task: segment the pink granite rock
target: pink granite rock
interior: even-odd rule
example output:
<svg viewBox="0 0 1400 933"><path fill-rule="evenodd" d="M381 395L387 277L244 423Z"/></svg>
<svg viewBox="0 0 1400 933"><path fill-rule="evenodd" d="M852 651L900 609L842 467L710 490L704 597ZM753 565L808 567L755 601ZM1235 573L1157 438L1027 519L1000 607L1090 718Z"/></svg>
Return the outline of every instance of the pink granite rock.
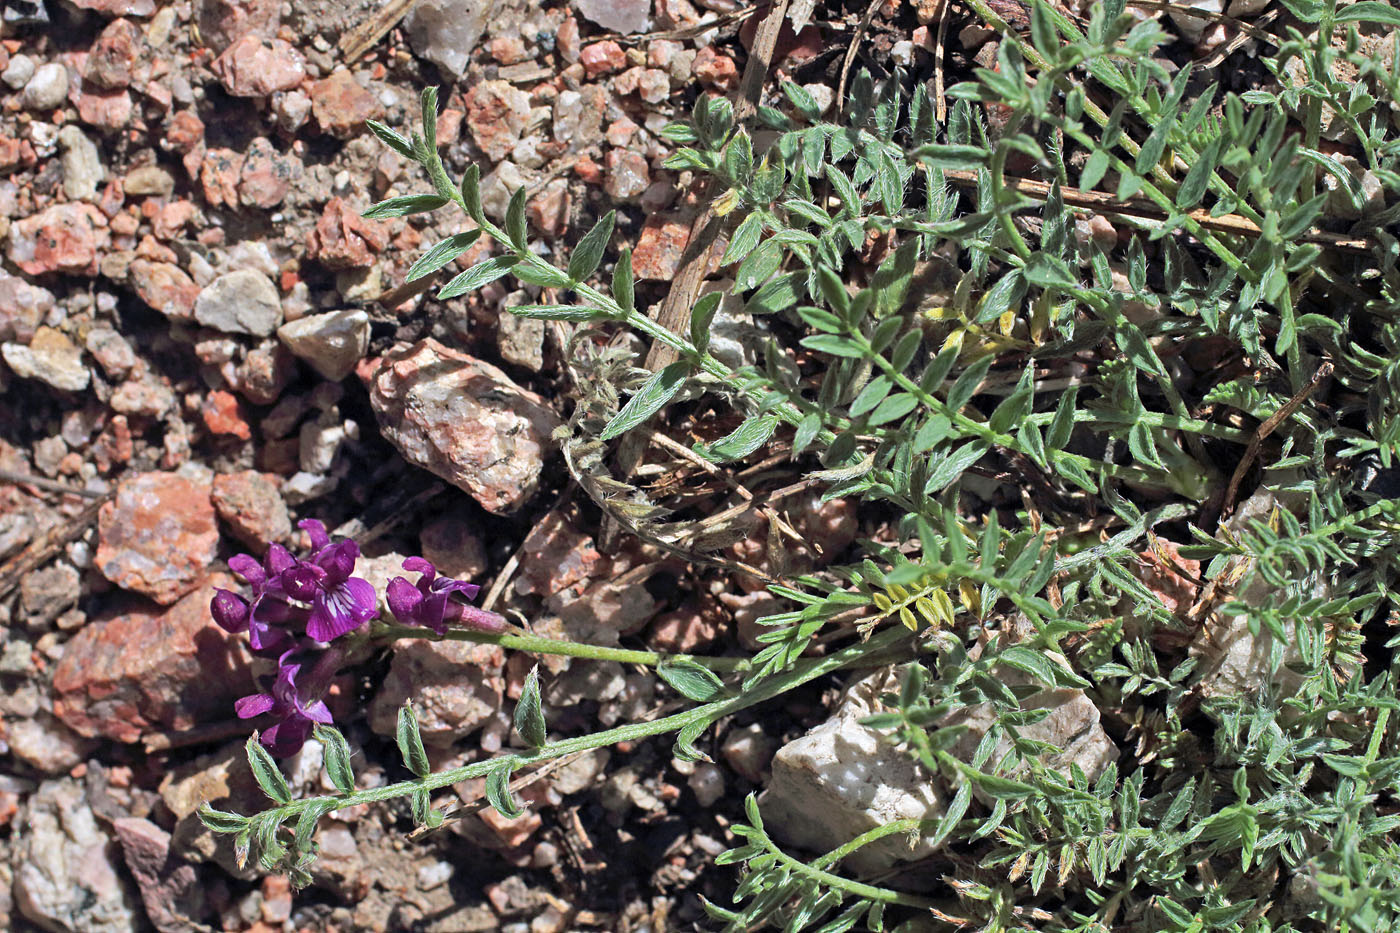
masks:
<svg viewBox="0 0 1400 933"><path fill-rule="evenodd" d="M241 640L227 635L210 621L208 608L216 584L232 586L230 577L221 575L168 608L138 608L90 623L69 641L54 672L55 713L67 726L86 737L101 736L123 742L135 742L150 730L186 730L202 722L231 718L233 700L252 691L253 682Z"/></svg>
<svg viewBox="0 0 1400 933"><path fill-rule="evenodd" d="M209 485L170 472L151 472L132 475L119 485L114 499L104 505L99 513L99 543L96 555L97 568L112 582L125 589L143 593L163 605L169 605L194 588L208 575L217 556L218 534Z"/></svg>
<svg viewBox="0 0 1400 933"><path fill-rule="evenodd" d="M467 491L489 512L510 512L524 504L536 491L545 455L553 444L551 435L561 422L541 397L518 386L496 367L429 339L393 350L380 361L371 378L371 400L383 432L409 461L429 470Z"/></svg>

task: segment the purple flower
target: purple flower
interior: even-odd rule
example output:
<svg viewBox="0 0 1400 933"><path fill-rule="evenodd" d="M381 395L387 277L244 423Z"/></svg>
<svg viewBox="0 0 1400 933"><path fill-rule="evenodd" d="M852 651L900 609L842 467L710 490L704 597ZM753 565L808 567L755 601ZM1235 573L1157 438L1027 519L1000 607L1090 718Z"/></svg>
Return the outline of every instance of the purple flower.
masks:
<svg viewBox="0 0 1400 933"><path fill-rule="evenodd" d="M315 641L328 642L362 625L377 614L378 603L376 591L366 579L351 576L360 551L353 541L346 540L321 547L309 562L301 562L283 575L283 583L293 595L312 604L306 627L306 635Z"/></svg>
<svg viewBox="0 0 1400 933"><path fill-rule="evenodd" d="M248 554L238 554L229 560L229 566L233 573L247 583L252 590L253 600L251 604L227 590L219 590L211 603L211 613L218 624L232 634L248 630L250 646L256 656L278 657L292 646L294 639L286 627L290 624L300 622L306 612L289 603L281 583L282 574L297 562L281 545L273 544L261 564Z"/></svg>
<svg viewBox="0 0 1400 933"><path fill-rule="evenodd" d="M420 557L410 557L403 561L403 569L421 574L416 586L403 577L390 579L386 589L386 600L393 613L402 624L427 627L439 634L444 634L451 623L488 632L504 630L504 619L493 613L465 605L453 597L458 594L465 599L475 598L479 591L479 586L446 577L439 577L433 564Z"/></svg>
<svg viewBox="0 0 1400 933"><path fill-rule="evenodd" d="M250 695L235 701L235 710L239 718L245 719L271 712L278 721L261 733L260 742L273 754L283 758L299 751L317 723L330 724L333 719L328 708L321 699L307 700L296 681L302 665L288 662L290 650L279 659L279 670L270 692Z"/></svg>

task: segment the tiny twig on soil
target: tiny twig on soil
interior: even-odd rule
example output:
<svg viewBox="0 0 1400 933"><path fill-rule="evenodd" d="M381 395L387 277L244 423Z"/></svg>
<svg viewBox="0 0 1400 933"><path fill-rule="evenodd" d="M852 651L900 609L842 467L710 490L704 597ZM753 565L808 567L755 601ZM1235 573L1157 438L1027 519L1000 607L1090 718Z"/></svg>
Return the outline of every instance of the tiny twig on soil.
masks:
<svg viewBox="0 0 1400 933"><path fill-rule="evenodd" d="M945 85L945 68L944 64L951 0L941 0L938 22L938 27L934 53L934 90L935 120L942 127L947 123L947 109Z"/></svg>
<svg viewBox="0 0 1400 933"><path fill-rule="evenodd" d="M110 493L94 500L70 520L39 535L20 552L0 567L0 598L7 596L21 581L30 572L42 566L67 544L83 535L97 519L100 508L113 497Z"/></svg>
<svg viewBox="0 0 1400 933"><path fill-rule="evenodd" d="M1221 12L1156 0L1130 0L1127 6L1162 12L1172 12L1185 16L1210 22L1223 24L1237 30L1246 36L1268 42L1276 46L1282 46L1283 40L1252 24ZM1277 10L1271 10L1258 19L1266 22L1271 21L1277 14Z"/></svg>
<svg viewBox="0 0 1400 933"><path fill-rule="evenodd" d="M651 318L672 332L682 334L688 330L691 312L708 268L711 248L725 221L715 210L715 183L708 177L699 191L699 203L707 205L692 223L680 267L664 300L648 310ZM755 33L749 58L733 102L733 114L736 125L749 119L757 112L757 104L788 6L788 0L776 0L760 22ZM631 477L645 452L648 436L638 431L624 436L616 455L619 476L625 480ZM658 340L653 342L645 360L645 369L656 373L678 358L675 350ZM621 526L612 515L606 515L599 538L600 549L605 553L614 551Z"/></svg>
<svg viewBox="0 0 1400 933"><path fill-rule="evenodd" d="M409 11L417 4L418 0L387 0L383 6L342 36L337 46L342 54L342 59L347 65L353 63L373 47L398 24Z"/></svg>
<svg viewBox="0 0 1400 933"><path fill-rule="evenodd" d="M860 46L878 8L883 0L871 0L853 37L847 49L841 70L835 97L835 115L838 121L845 110L845 93L851 69ZM945 7L948 0L944 0Z"/></svg>
<svg viewBox="0 0 1400 933"><path fill-rule="evenodd" d="M75 488L63 483L26 473L0 469L0 481L7 482L18 485L29 485L45 491L73 495L88 498L99 498L106 497L106 493L80 488Z"/></svg>
<svg viewBox="0 0 1400 933"><path fill-rule="evenodd" d="M1255 459L1261 444L1281 423L1289 418L1317 388L1323 379L1330 375L1334 368L1332 362L1324 362L1317 370L1306 385L1301 388L1269 418L1260 425L1250 440L1231 477L1218 508L1222 518L1233 512L1235 499L1243 478Z"/></svg>
<svg viewBox="0 0 1400 933"><path fill-rule="evenodd" d="M1214 53L1210 58L1198 64L1202 70L1209 71L1218 67L1232 54L1253 38L1269 42L1276 45L1281 45L1283 41L1267 33L1259 34L1261 30L1256 29L1252 31L1240 31ZM1256 22L1261 25L1271 22L1279 16L1279 8L1273 8L1262 13Z"/></svg>

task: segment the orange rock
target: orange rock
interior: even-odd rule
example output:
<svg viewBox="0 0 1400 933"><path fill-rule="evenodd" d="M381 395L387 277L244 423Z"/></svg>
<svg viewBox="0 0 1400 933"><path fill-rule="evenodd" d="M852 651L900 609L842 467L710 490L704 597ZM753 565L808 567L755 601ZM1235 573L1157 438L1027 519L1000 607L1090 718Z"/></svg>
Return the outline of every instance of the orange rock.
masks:
<svg viewBox="0 0 1400 933"><path fill-rule="evenodd" d="M280 39L266 39L252 34L244 36L225 49L212 64L211 70L231 95L243 97L266 97L277 91L289 90L300 85L306 76L304 61L300 53L290 44Z"/></svg>
<svg viewBox="0 0 1400 933"><path fill-rule="evenodd" d="M326 206L314 230L307 234L308 253L326 266L333 269L365 267L373 265L375 254L385 249L389 242L389 224L365 219L340 198L333 198Z"/></svg>
<svg viewBox="0 0 1400 933"><path fill-rule="evenodd" d="M243 155L228 148L217 148L208 151L203 160L200 172L200 180L206 199L211 205L235 207L238 205L238 187L243 161Z"/></svg>
<svg viewBox="0 0 1400 933"><path fill-rule="evenodd" d="M313 115L323 131L342 137L353 136L362 130L364 121L375 116L379 109L377 101L371 93L360 85L349 71L339 71L322 80L312 82L309 89Z"/></svg>
<svg viewBox="0 0 1400 933"><path fill-rule="evenodd" d="M225 390L217 390L209 393L201 407L201 417L206 427L212 434L235 437L241 440L251 439L251 427L243 414L241 402L234 394Z"/></svg>
<svg viewBox="0 0 1400 933"><path fill-rule="evenodd" d="M669 280L675 276L689 239L690 221L688 217L655 215L646 221L633 254L633 270L638 279Z"/></svg>
<svg viewBox="0 0 1400 933"><path fill-rule="evenodd" d="M594 43L583 48L578 59L583 66L589 78L620 71L627 66L627 58L621 47L615 41L608 40Z"/></svg>
<svg viewBox="0 0 1400 933"><path fill-rule="evenodd" d="M189 151L202 142L204 137L204 124L193 111L179 111L172 116L166 134L166 141L170 147L183 152Z"/></svg>
<svg viewBox="0 0 1400 933"><path fill-rule="evenodd" d="M145 472L128 477L118 486L115 497L99 511L99 543L95 559L98 569L117 586L147 595L162 605L169 605L199 585L210 570L217 555L218 536L209 485L169 472Z"/></svg>
<svg viewBox="0 0 1400 933"><path fill-rule="evenodd" d="M141 299L150 307L173 319L190 319L193 314L194 304L200 290L198 285L180 268L169 262L153 262L142 258L132 262L129 271L130 280Z"/></svg>
<svg viewBox="0 0 1400 933"><path fill-rule="evenodd" d="M93 205L68 203L52 206L40 213L15 222L11 228L8 254L11 261L31 276L52 272L89 275L97 274L99 239L98 229L106 220ZM105 246L106 232L104 227L101 238Z"/></svg>
<svg viewBox="0 0 1400 933"><path fill-rule="evenodd" d="M246 653L238 639L223 632L210 620L208 607L216 585L232 586L232 579L222 574L166 609L140 608L89 623L68 642L54 674L54 713L79 735L134 742L149 730L185 730L203 723L228 718L233 699L254 691Z"/></svg>

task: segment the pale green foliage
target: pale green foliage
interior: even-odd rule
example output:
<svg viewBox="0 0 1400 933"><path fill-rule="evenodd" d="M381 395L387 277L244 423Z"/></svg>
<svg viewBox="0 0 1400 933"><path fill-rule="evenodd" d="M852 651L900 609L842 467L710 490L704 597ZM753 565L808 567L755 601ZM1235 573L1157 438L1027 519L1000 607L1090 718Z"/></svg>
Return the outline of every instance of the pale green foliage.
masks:
<svg viewBox="0 0 1400 933"><path fill-rule="evenodd" d="M687 337L668 333L647 317L624 249L603 286L614 216L603 217L559 269L531 253L520 192L499 226L482 212L474 167L453 185L431 142L436 96L425 95L425 139L372 127L388 145L425 166L435 193L397 198L372 210L389 217L457 203L503 251L443 285L447 299L502 277L567 291L567 303L509 310L580 326L567 350L577 394L564 454L582 488L628 528L661 545L701 558L733 540L703 534L608 471L609 443L708 392L741 416L732 432L694 448L715 465L745 460L781 442L826 491L891 519L885 541L862 541L855 561L770 587L793 608L764 620L763 646L736 678L691 661L662 662L661 679L700 706L693 717L648 725L678 731L677 755L699 757L694 741L725 710L783 692L819 670L802 657L837 618L858 618L875 651L905 628L919 633L902 688L871 721L950 791L950 809L928 823L885 827L810 863L776 846L751 803L740 846L718 860L744 866L734 906L708 905L732 929L924 929L933 915L990 930L1394 930L1399 888L1394 646L1383 625L1394 613L1400 490L1391 473L1400 433L1400 243L1390 231L1400 205L1366 216L1347 232L1366 246L1333 250L1312 230L1343 206L1364 208L1354 175L1319 143L1324 111L1356 135L1368 168L1393 204L1399 195L1396 73L1326 40L1333 23L1395 23L1385 4L1287 1L1293 16L1323 25L1316 39L1289 25L1284 48L1263 58L1282 88L1223 95L1153 61L1163 35L1153 22L1134 24L1120 1L1096 5L1086 34L1041 2L1033 6L1029 39L1004 34L996 67L949 89L950 119L938 126L925 86L855 74L840 122L821 122L816 102L795 84L758 113L773 144L760 152L725 100L701 95L690 120L663 133L679 147L668 164L720 180L734 294L760 323L758 364L735 371L709 352L720 295L699 299ZM1046 746L1018 732L1046 714L1020 704L1042 688L1085 689L1124 754L1096 779L1045 767ZM1276 637L1275 668L1291 645L1290 675L1240 696L1202 695L1203 615ZM944 879L917 897L841 875L841 856L895 832L933 833L944 843L921 876ZM1216 529L1228 480L1257 427L1297 395L1300 402L1263 445L1242 490L1274 489L1285 505L1228 533ZM1166 605L1142 572L1157 529L1202 565L1204 615ZM1077 233L1068 188L1134 199L1137 218L1114 217L1132 237L1108 251ZM679 361L653 374L588 337L624 325L671 346ZM211 824L287 864L272 818L209 814ZM969 761L955 756L950 712L989 703L996 720ZM425 775L410 711L399 726L418 820L431 822ZM548 745L536 692L516 723L541 761L578 739ZM482 765L494 806L514 813L507 782L527 755ZM439 271L475 242L470 234L438 243L410 275ZM1010 181L1015 174L1050 185L1040 200ZM1331 74L1337 59L1356 65L1360 78L1345 84ZM1256 229L1248 237L1211 223L1226 214ZM1182 362L1186 352L1215 354L1216 368ZM315 819L292 835L303 853ZM999 128L986 125L982 104L997 108ZM1324 362L1335 374L1309 388Z"/></svg>

